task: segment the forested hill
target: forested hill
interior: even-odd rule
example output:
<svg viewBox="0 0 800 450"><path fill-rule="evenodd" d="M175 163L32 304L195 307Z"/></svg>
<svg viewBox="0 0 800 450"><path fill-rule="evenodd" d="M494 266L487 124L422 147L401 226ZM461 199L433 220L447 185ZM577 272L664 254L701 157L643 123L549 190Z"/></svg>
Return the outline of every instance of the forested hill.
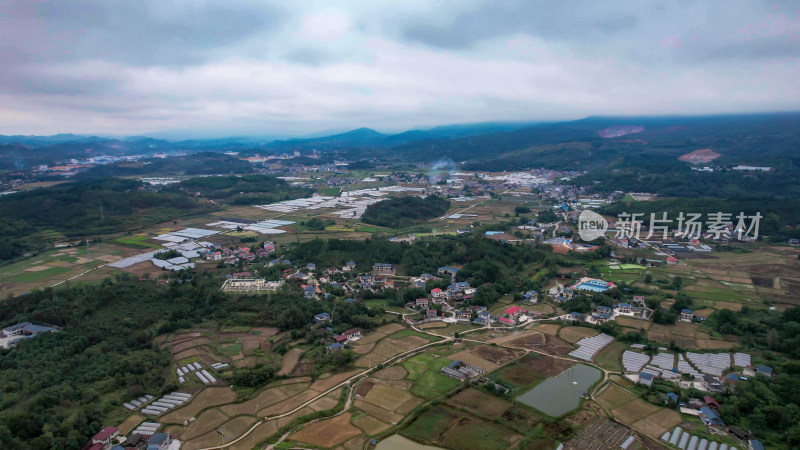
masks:
<svg viewBox="0 0 800 450"><path fill-rule="evenodd" d="M402 228L418 224L442 215L447 211L451 202L434 194L423 199L418 197L404 197L388 199L369 206L363 215L362 220L367 223L392 228Z"/></svg>
<svg viewBox="0 0 800 450"><path fill-rule="evenodd" d="M124 231L139 228L180 217L187 214L213 210L214 206L208 203L199 201L184 192L154 192L146 190L144 184L137 180L117 179L98 179L63 184L48 188L41 188L0 197L0 262L14 258L34 248L48 245L48 241L37 233L47 230L54 231L71 240L77 240L83 237Z"/></svg>
<svg viewBox="0 0 800 450"><path fill-rule="evenodd" d="M239 176L231 175L229 176L201 177L192 178L170 186L170 190L182 189L194 193L198 193L206 198L222 201L237 205L270 203L312 195L313 191L306 188L291 186L283 180L273 176L261 175L249 175Z"/></svg>
<svg viewBox="0 0 800 450"><path fill-rule="evenodd" d="M455 139L431 139L414 142L394 147L391 152L397 159L413 161L430 161L445 157L458 161L467 161L466 168L477 170L516 170L526 167L544 167L567 170L624 167L656 162L676 162L679 156L700 149L710 148L721 154L720 163L758 163L766 158L776 161L798 161L800 157L796 151L800 144L800 113L690 117L635 117L631 118L595 117L569 122L539 124L521 129Z"/></svg>

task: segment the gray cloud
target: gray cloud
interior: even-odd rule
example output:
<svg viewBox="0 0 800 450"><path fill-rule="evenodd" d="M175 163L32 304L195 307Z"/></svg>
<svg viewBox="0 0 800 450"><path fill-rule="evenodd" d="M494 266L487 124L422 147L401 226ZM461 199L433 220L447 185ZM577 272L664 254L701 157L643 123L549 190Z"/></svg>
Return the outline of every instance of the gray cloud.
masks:
<svg viewBox="0 0 800 450"><path fill-rule="evenodd" d="M553 120L579 118L590 114L702 114L796 109L800 99L796 74L800 72L800 3L789 1L730 0L726 2L621 0L613 2L578 0L566 2L511 0L375 2L310 0L296 4L286 2L181 0L108 1L96 0L8 0L0 4L0 134L65 132L137 134L178 130L186 136L238 134L302 134L318 130L368 126L391 132L419 126L492 120Z"/></svg>
<svg viewBox="0 0 800 450"><path fill-rule="evenodd" d="M81 1L46 1L12 0L0 4L0 54L1 62L20 62L43 63L87 59L100 59L125 62L137 65L170 65L202 62L205 53L213 48L224 47L257 32L274 26L281 17L276 8L244 5L228 8L222 3L209 4L190 1L170 4L158 0L116 1L91 0Z"/></svg>
<svg viewBox="0 0 800 450"><path fill-rule="evenodd" d="M470 47L484 40L521 33L543 38L567 41L581 41L605 38L636 27L638 19L629 12L635 8L635 4L626 2L604 2L582 1L556 2L544 1L509 0L507 1L486 3L475 9L463 12L457 12L448 20L444 20L440 17L409 24L403 33L404 37L430 45L453 49L461 49Z"/></svg>

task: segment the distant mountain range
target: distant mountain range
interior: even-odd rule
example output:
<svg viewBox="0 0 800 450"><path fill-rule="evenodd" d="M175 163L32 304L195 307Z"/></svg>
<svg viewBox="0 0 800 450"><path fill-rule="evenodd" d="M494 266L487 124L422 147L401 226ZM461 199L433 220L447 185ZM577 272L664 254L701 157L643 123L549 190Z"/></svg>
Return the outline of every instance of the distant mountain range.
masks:
<svg viewBox="0 0 800 450"><path fill-rule="evenodd" d="M71 158L82 159L92 156L166 153L235 151L242 155L291 152L296 151L306 154L314 150L321 152L357 149L355 154L387 160L426 162L446 158L465 163L466 168L489 170L507 170L525 167L548 167L562 169L580 169L623 167L658 161L679 164L678 157L699 149L711 149L721 155L714 163L734 161L756 163L765 159L794 159L800 144L800 113L685 117L590 117L582 120L552 123L486 123L442 126L425 130L413 130L397 134L384 134L366 127L327 136L268 141L245 137L174 141L140 136L117 138L63 134L52 136L0 136L0 169L26 168L38 164L55 164Z"/></svg>

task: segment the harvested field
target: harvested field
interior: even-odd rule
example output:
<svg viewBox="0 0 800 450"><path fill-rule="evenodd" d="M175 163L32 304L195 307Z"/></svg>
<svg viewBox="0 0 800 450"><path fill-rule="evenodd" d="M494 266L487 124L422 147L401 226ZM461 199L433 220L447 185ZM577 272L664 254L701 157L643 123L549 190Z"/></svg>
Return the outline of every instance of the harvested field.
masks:
<svg viewBox="0 0 800 450"><path fill-rule="evenodd" d="M409 413L416 407L424 402L423 398L414 397L396 407L395 410L398 414L405 415Z"/></svg>
<svg viewBox="0 0 800 450"><path fill-rule="evenodd" d="M674 335L690 337L694 337L695 333L700 329L698 325L693 324L684 322L677 322L670 327L673 327L671 331Z"/></svg>
<svg viewBox="0 0 800 450"><path fill-rule="evenodd" d="M411 335L399 339L387 338L384 340L387 342L395 345L406 351L422 345L427 344L430 340L417 336Z"/></svg>
<svg viewBox="0 0 800 450"><path fill-rule="evenodd" d="M404 416L380 407L360 399L356 399L354 402L355 407L362 410L384 422L391 423L399 422Z"/></svg>
<svg viewBox="0 0 800 450"><path fill-rule="evenodd" d="M312 445L323 447L333 447L361 434L361 431L350 423L351 417L351 413L348 412L333 418L320 421L309 425L300 431L290 436L290 439Z"/></svg>
<svg viewBox="0 0 800 450"><path fill-rule="evenodd" d="M125 419L121 424L117 426L121 435L126 435L130 433L139 423L143 422L145 418L141 414L134 413Z"/></svg>
<svg viewBox="0 0 800 450"><path fill-rule="evenodd" d="M379 384L376 384L367 394L364 398L365 401L387 409L393 410L397 406L407 401L413 397L409 392L402 390Z"/></svg>
<svg viewBox="0 0 800 450"><path fill-rule="evenodd" d="M472 410L478 414L490 417L500 417L512 405L507 401L484 393L475 389L470 388L464 390L447 400L447 403L457 408L463 407Z"/></svg>
<svg viewBox="0 0 800 450"><path fill-rule="evenodd" d="M171 349L171 353L176 354L188 349L201 345L206 345L211 343L211 339L209 337L201 336L188 339L184 339L176 343L174 340Z"/></svg>
<svg viewBox="0 0 800 450"><path fill-rule="evenodd" d="M386 380L402 380L408 375L408 371L401 365L393 365L374 373L374 377L379 379Z"/></svg>
<svg viewBox="0 0 800 450"><path fill-rule="evenodd" d="M373 331L372 333L359 339L352 344L353 347L358 347L369 344L373 344L377 342L386 337L386 335L382 333L376 332L378 331Z"/></svg>
<svg viewBox="0 0 800 450"><path fill-rule="evenodd" d="M479 345L468 349L473 353L490 362L498 366L500 366L523 355L523 351L499 347L484 345Z"/></svg>
<svg viewBox="0 0 800 450"><path fill-rule="evenodd" d="M480 367L489 372L496 370L499 366L496 365L482 358L474 353L470 351L472 349L466 349L454 354L450 356L453 360L460 360L464 362L475 366Z"/></svg>
<svg viewBox="0 0 800 450"><path fill-rule="evenodd" d="M364 414L350 420L352 424L359 428L365 433L370 436L375 435L391 427L392 425L381 421L367 414Z"/></svg>
<svg viewBox="0 0 800 450"><path fill-rule="evenodd" d="M613 409L611 412L616 418L627 424L632 424L640 419L658 411L660 408L639 398L638 398Z"/></svg>
<svg viewBox="0 0 800 450"><path fill-rule="evenodd" d="M543 333L548 334L555 336L556 336L560 327L559 325L555 324L541 324L533 328L536 330Z"/></svg>
<svg viewBox="0 0 800 450"><path fill-rule="evenodd" d="M654 439L658 439L665 432L672 429L676 426L682 424L682 418L676 411L668 409L662 408L660 410L634 423L633 428Z"/></svg>
<svg viewBox="0 0 800 450"><path fill-rule="evenodd" d="M409 380L381 380L374 378L371 379L377 384L388 386L393 388L402 390L406 390L410 389L413 385L415 381Z"/></svg>
<svg viewBox="0 0 800 450"><path fill-rule="evenodd" d="M545 334L537 330L527 330L525 331L497 333L499 337L490 338L487 342L492 343L512 345L512 346L530 348L531 345L540 345L545 343L546 339Z"/></svg>
<svg viewBox="0 0 800 450"><path fill-rule="evenodd" d="M321 392L325 391L350 378L360 372L360 370L353 370L351 371L345 372L329 376L330 377L319 379L312 384L309 388Z"/></svg>
<svg viewBox="0 0 800 450"><path fill-rule="evenodd" d="M270 421L268 422L262 422L248 438L242 440L230 447L230 450L252 450L253 447L252 442L261 442L278 431L277 421Z"/></svg>
<svg viewBox="0 0 800 450"><path fill-rule="evenodd" d="M336 406L339 400L326 396L310 404L309 407L317 411L321 411L330 409ZM335 391L334 394L338 394L340 393Z"/></svg>
<svg viewBox="0 0 800 450"><path fill-rule="evenodd" d="M609 383L597 396L597 401L607 408L612 410L634 400L639 399L636 395L628 391L621 388L613 383Z"/></svg>
<svg viewBox="0 0 800 450"><path fill-rule="evenodd" d="M557 356L565 356L574 349L574 346L564 341L557 337L547 334L549 335L545 335L546 341L544 345L540 346L536 346L535 349L544 353Z"/></svg>
<svg viewBox="0 0 800 450"><path fill-rule="evenodd" d="M710 316L715 310L711 308L705 308L703 309L695 310L694 312L695 316L706 317L706 318Z"/></svg>
<svg viewBox="0 0 800 450"><path fill-rule="evenodd" d="M288 397L290 397L304 391L309 388L310 384L304 383L295 383L291 384L283 385L277 388L282 392Z"/></svg>
<svg viewBox="0 0 800 450"><path fill-rule="evenodd" d="M405 347L400 347L384 340L381 340L376 346L373 351L367 355L363 356L356 360L355 365L357 367L369 367L379 362L385 361L406 351Z"/></svg>
<svg viewBox="0 0 800 450"><path fill-rule="evenodd" d="M648 330L653 323L647 320L631 318L632 317L617 316L615 320L618 324L622 326L629 327L637 329L643 329Z"/></svg>
<svg viewBox="0 0 800 450"><path fill-rule="evenodd" d="M559 337L563 340L570 343L574 344L581 339L598 335L599 333L598 331L592 328L582 327L573 327L562 327L559 332Z"/></svg>
<svg viewBox="0 0 800 450"><path fill-rule="evenodd" d="M209 365L220 361L220 356L216 354L210 346L206 345L200 345L188 349L176 354L173 354L173 361L181 361L190 358L198 358L203 364Z"/></svg>
<svg viewBox="0 0 800 450"><path fill-rule="evenodd" d="M290 423L296 419L315 412L311 407L305 407L287 416L279 418L277 421L279 427L282 427Z"/></svg>
<svg viewBox="0 0 800 450"><path fill-rule="evenodd" d="M221 436L216 430L216 429L198 437L188 440L184 440L181 449L184 450L196 450L221 444ZM229 438L226 440L229 441L233 439Z"/></svg>
<svg viewBox="0 0 800 450"><path fill-rule="evenodd" d="M303 350L298 348L293 348L283 355L281 370L277 372L277 376L285 376L291 374L298 362L300 358L303 353Z"/></svg>
<svg viewBox="0 0 800 450"><path fill-rule="evenodd" d="M341 450L360 450L364 448L365 443L367 439L365 436L358 436L340 445L337 450L343 449Z"/></svg>
<svg viewBox="0 0 800 450"><path fill-rule="evenodd" d="M214 406L221 405L232 402L236 400L236 393L229 387L206 387L198 394L185 406L180 407L161 417L160 422L165 423L175 423L180 424L192 417L196 417L199 412Z"/></svg>
<svg viewBox="0 0 800 450"><path fill-rule="evenodd" d="M407 328L398 323L391 323L377 328L375 331L382 334L389 335Z"/></svg>
<svg viewBox="0 0 800 450"><path fill-rule="evenodd" d="M180 435L181 440L191 440L213 430L228 420L228 416L224 414L216 408L212 408L204 411L197 416L197 420L189 424Z"/></svg>
<svg viewBox="0 0 800 450"><path fill-rule="evenodd" d="M277 388L271 388L263 391L257 396L250 400L244 402L227 404L220 407L221 410L226 414L233 417L234 416L242 414L256 414L256 408L262 408L278 402L289 397Z"/></svg>
<svg viewBox="0 0 800 450"><path fill-rule="evenodd" d="M259 416L267 416L284 413L292 410L320 394L318 392L310 390L305 390L297 395L265 408L259 412Z"/></svg>
<svg viewBox="0 0 800 450"><path fill-rule="evenodd" d="M439 321L437 322L429 322L419 325L418 328L425 329L438 328L442 328L447 327L447 323Z"/></svg>
<svg viewBox="0 0 800 450"><path fill-rule="evenodd" d="M369 353L373 350L374 350L376 344L374 343L365 343L367 344L355 345L352 349L353 352L360 355L364 355Z"/></svg>
<svg viewBox="0 0 800 450"><path fill-rule="evenodd" d="M251 427L256 421L255 417L240 416L232 419L222 425L222 428L233 433L237 437L241 435Z"/></svg>

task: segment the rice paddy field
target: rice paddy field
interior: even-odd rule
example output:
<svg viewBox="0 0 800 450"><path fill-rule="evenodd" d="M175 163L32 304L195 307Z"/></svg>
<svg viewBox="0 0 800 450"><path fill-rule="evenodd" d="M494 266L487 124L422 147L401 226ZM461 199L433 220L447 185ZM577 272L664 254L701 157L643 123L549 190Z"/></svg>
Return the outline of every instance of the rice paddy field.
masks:
<svg viewBox="0 0 800 450"><path fill-rule="evenodd" d="M682 418L676 411L660 407L647 402L630 392L614 383L607 383L599 392L597 398L600 403L611 411L615 418L632 427L636 430L655 440L659 439L664 432L682 423Z"/></svg>
<svg viewBox="0 0 800 450"><path fill-rule="evenodd" d="M616 282L628 282L651 289L658 288L673 295L672 284L676 276L682 279L681 291L690 296L695 302L694 309L739 309L744 305L761 308L766 300L779 309L800 305L800 262L798 258L800 250L794 247L781 247L753 244L732 252L715 252L681 255L677 265L644 268L635 265L597 266L605 280ZM649 274L653 280L650 284L645 284L645 277ZM622 254L634 253L630 250L621 250Z"/></svg>

